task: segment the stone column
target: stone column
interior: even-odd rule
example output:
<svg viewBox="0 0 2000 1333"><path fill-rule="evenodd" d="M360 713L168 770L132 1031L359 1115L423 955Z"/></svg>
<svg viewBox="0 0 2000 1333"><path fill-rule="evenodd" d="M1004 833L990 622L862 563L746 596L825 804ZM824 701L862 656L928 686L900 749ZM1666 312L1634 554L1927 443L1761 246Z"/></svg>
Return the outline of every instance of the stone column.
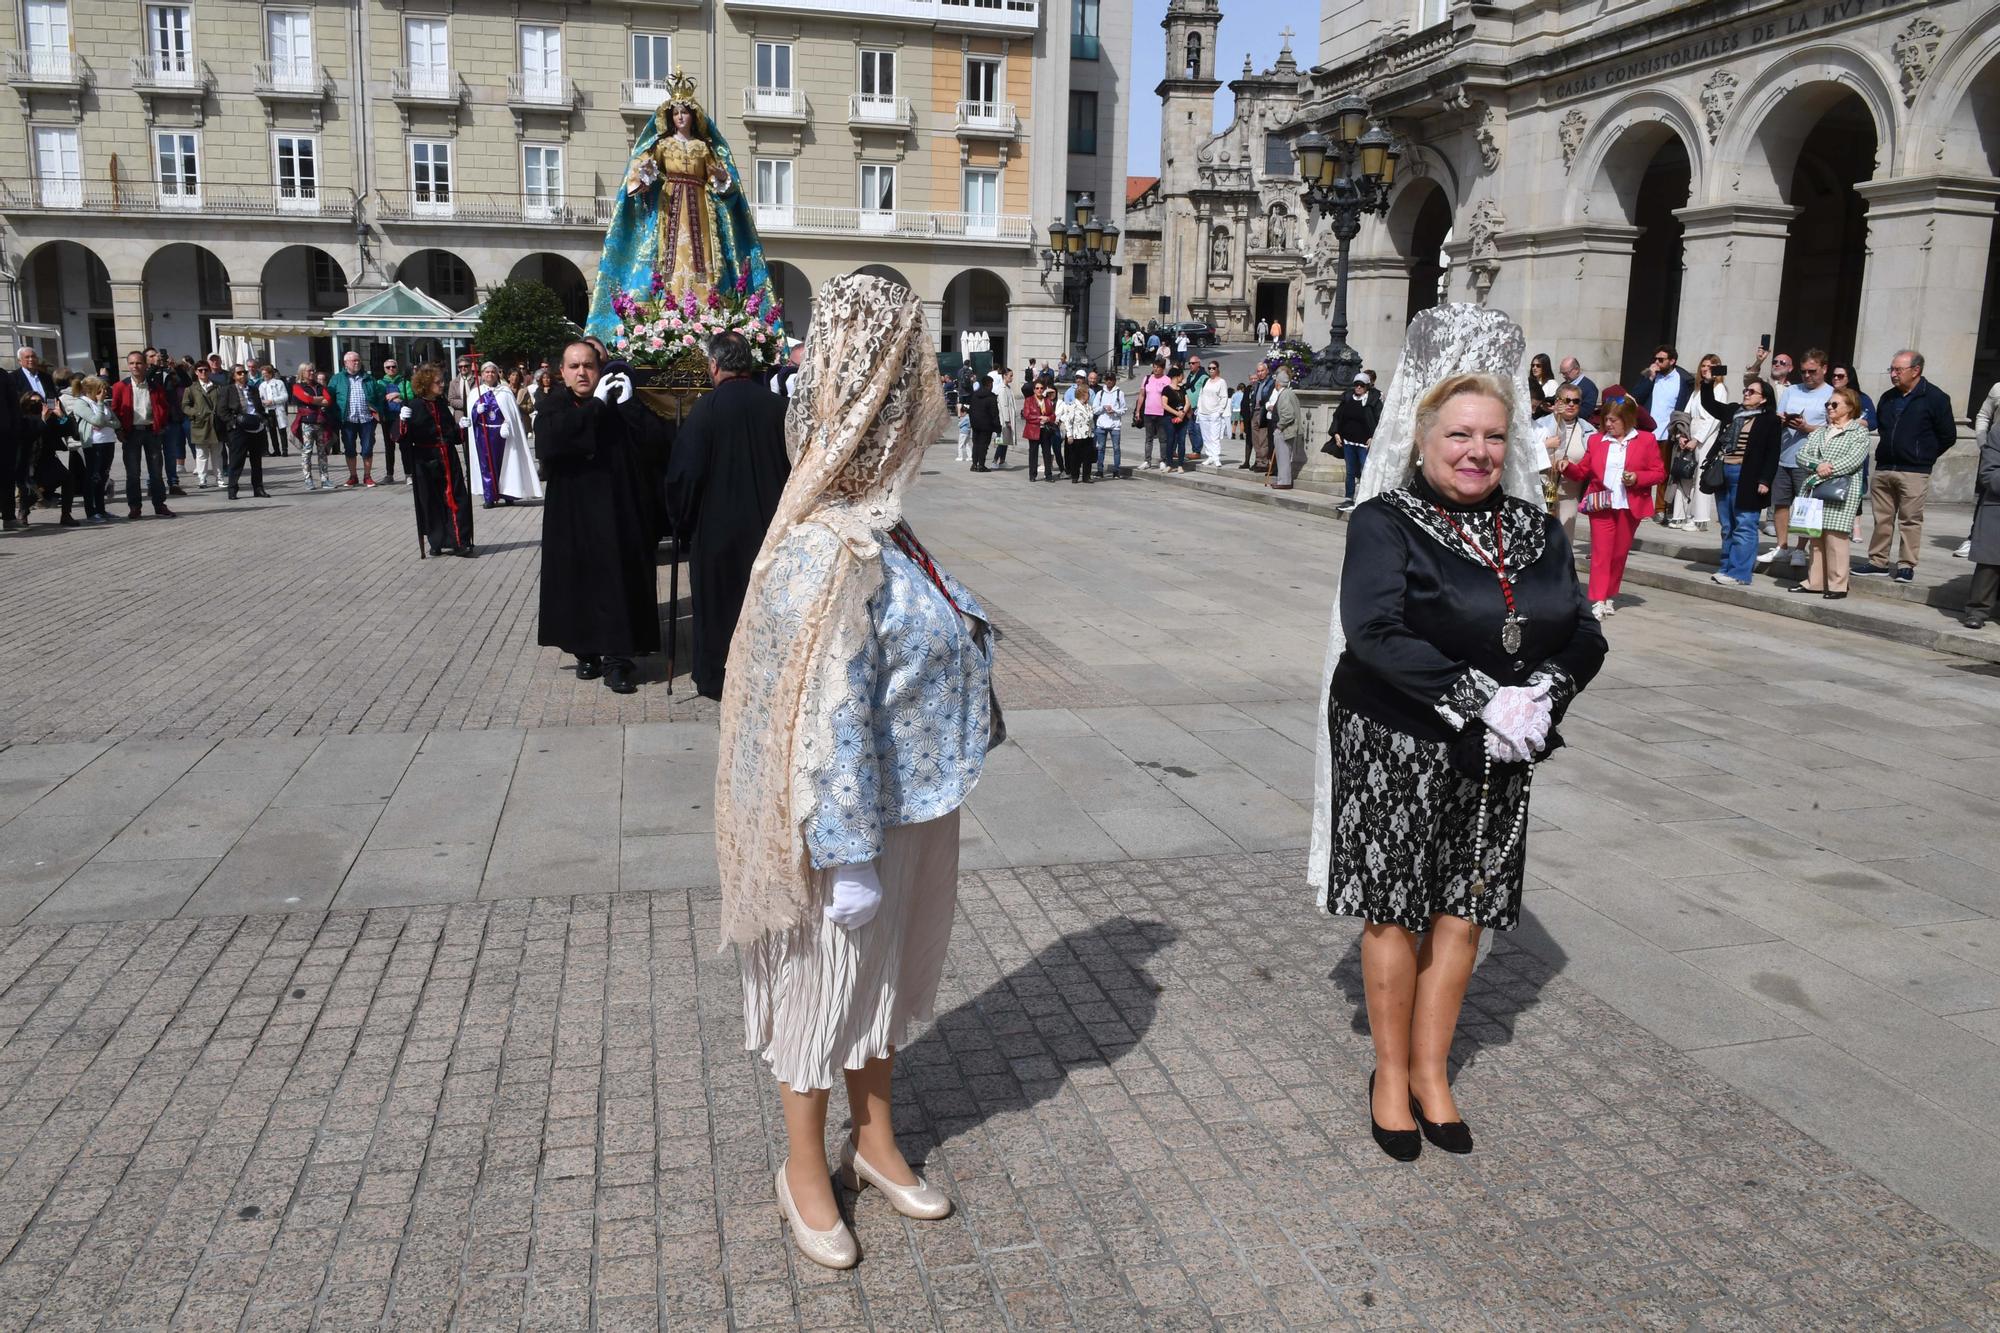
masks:
<svg viewBox="0 0 2000 1333"><path fill-rule="evenodd" d="M1749 367L1761 336L1775 331L1789 222L1799 210L1783 203L1743 203L1685 208L1674 213L1684 224L1682 255L1683 279L1676 342L1682 364L1692 370L1701 355L1714 352L1732 372L1732 399L1737 396L1734 383Z"/></svg>
<svg viewBox="0 0 2000 1333"><path fill-rule="evenodd" d="M931 335L934 351L959 351L957 345L946 347L946 337L947 333L944 304L942 300L925 300L920 302Z"/></svg>
<svg viewBox="0 0 2000 1333"><path fill-rule="evenodd" d="M151 341L147 324L143 282L139 280L124 280L112 279L110 283L114 322L119 349L143 348Z"/></svg>
<svg viewBox="0 0 2000 1333"><path fill-rule="evenodd" d="M1354 259L1351 264L1349 292L1349 343L1362 355L1364 366L1375 369L1383 380L1395 364L1405 333L1409 285L1408 261L1393 255ZM1309 289L1307 327L1312 331L1314 348L1323 347L1329 319Z"/></svg>
<svg viewBox="0 0 2000 1333"><path fill-rule="evenodd" d="M1986 388L1971 383L1984 285L2000 193L2000 181L1992 178L1924 176L1866 182L1855 187L1866 202L1869 239L1854 360L1864 387L1877 397L1888 388L1886 369L1894 352L1910 346L1926 357L1926 376L1950 394L1961 419L1976 410L1968 395Z"/></svg>
<svg viewBox="0 0 2000 1333"><path fill-rule="evenodd" d="M1556 363L1573 354L1601 388L1615 381L1622 351L1632 247L1639 229L1623 224L1583 224L1545 229L1523 238L1503 236L1497 247L1498 271L1483 304L1506 312L1526 330L1529 352L1546 351ZM1452 257L1453 301L1475 301L1478 266L1465 243L1447 247Z"/></svg>

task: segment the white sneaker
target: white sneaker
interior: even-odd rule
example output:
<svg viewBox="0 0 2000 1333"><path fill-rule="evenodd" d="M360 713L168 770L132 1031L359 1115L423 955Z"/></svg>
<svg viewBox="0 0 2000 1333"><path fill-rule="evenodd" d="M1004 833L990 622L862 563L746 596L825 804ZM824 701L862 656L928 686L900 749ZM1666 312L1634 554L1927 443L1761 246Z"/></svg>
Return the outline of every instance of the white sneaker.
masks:
<svg viewBox="0 0 2000 1333"><path fill-rule="evenodd" d="M1801 548L1792 548L1789 559L1793 568L1808 567L1810 562L1807 552Z"/></svg>
<svg viewBox="0 0 2000 1333"><path fill-rule="evenodd" d="M1971 551L1971 541L1968 539L1956 548L1952 554L1954 558L1965 559L1970 559Z"/></svg>
<svg viewBox="0 0 2000 1333"><path fill-rule="evenodd" d="M1775 547L1767 551L1760 553L1755 559L1754 563L1759 566L1767 566L1777 557L1783 548Z"/></svg>
<svg viewBox="0 0 2000 1333"><path fill-rule="evenodd" d="M1747 585L1719 571L1711 575L1712 582L1718 585L1728 587L1742 587Z"/></svg>

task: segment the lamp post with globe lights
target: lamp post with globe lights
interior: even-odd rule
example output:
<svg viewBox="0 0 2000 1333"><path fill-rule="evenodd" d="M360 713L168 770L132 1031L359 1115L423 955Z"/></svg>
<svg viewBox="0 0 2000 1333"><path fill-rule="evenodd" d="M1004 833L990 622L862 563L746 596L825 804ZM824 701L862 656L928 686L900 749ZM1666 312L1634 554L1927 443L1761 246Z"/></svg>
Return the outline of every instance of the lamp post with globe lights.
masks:
<svg viewBox="0 0 2000 1333"><path fill-rule="evenodd" d="M1097 272L1121 273L1114 259L1121 234L1116 224L1103 224L1094 213L1094 196L1087 191L1076 198L1072 219L1056 218L1047 229L1049 245L1042 253L1044 275L1053 270L1062 270L1066 292L1073 307L1073 363L1087 360L1088 344L1089 293Z"/></svg>
<svg viewBox="0 0 2000 1333"><path fill-rule="evenodd" d="M1363 216L1387 212L1399 155L1388 132L1378 124L1369 124L1367 103L1349 95L1336 102L1330 113L1331 138L1311 129L1294 144L1302 174L1304 208L1329 222L1338 246L1334 307L1329 332L1329 343L1305 377L1305 387L1346 391L1359 373L1363 359L1347 342L1348 326L1347 305L1351 243L1358 234Z"/></svg>

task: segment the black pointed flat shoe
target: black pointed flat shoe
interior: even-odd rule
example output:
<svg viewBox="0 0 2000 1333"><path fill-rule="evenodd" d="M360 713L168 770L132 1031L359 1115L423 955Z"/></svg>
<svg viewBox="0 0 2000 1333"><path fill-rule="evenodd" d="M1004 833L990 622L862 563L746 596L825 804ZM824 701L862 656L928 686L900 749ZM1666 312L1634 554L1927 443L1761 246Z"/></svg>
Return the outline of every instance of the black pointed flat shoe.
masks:
<svg viewBox="0 0 2000 1333"><path fill-rule="evenodd" d="M1375 1077L1372 1070L1367 1085L1370 1104L1371 1133L1378 1146L1387 1155L1397 1161L1407 1163L1417 1159L1422 1149L1422 1138L1418 1130L1386 1130L1374 1120L1372 1113L1372 1093Z"/></svg>
<svg viewBox="0 0 2000 1333"><path fill-rule="evenodd" d="M1431 1122L1425 1117L1418 1099L1412 1094L1411 1101L1411 1110L1424 1138L1437 1148L1455 1154L1469 1154L1474 1146L1469 1128L1462 1120L1444 1123Z"/></svg>

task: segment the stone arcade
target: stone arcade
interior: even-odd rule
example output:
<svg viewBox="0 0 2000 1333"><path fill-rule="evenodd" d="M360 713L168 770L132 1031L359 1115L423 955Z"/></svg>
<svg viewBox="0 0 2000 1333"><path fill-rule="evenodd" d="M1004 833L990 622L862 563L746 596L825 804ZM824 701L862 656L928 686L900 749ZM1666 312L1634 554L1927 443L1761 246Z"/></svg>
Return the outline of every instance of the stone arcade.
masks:
<svg viewBox="0 0 2000 1333"><path fill-rule="evenodd" d="M1375 361L1397 346L1409 316L1439 299L1440 250L1451 268L1446 298L1490 302L1523 321L1533 350L1577 355L1600 384L1635 375L1658 342L1676 343L1687 365L1709 350L1740 370L1765 332L1785 351L1818 346L1857 366L1864 387L1879 396L1895 349L1921 347L1931 376L1966 414L2000 371L2000 270L1994 247L2000 168L2000 8L1980 0L1642 3L1611 8L1559 2L1496 6L1425 5L1412 32L1409 0L1326 0L1309 116L1345 93L1360 94L1403 143L1402 181L1387 219L1366 225L1356 245L1351 342ZM1973 451L1960 446L1940 483L1962 490ZM1324 308L1311 301L1308 334L1324 335Z"/></svg>

